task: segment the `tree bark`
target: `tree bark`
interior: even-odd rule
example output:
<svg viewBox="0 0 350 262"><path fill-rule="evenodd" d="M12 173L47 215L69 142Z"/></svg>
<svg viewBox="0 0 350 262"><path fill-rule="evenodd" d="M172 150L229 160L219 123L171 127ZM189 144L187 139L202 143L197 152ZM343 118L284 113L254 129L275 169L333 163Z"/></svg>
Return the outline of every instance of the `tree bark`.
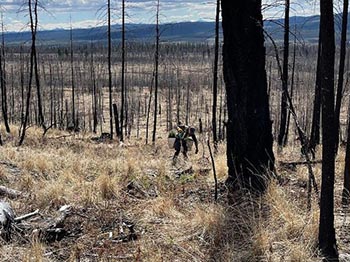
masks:
<svg viewBox="0 0 350 262"><path fill-rule="evenodd" d="M124 140L123 135L124 117L125 103L125 0L122 0L122 66L121 85L121 99L120 128L120 133L119 131L120 137L120 141L122 141Z"/></svg>
<svg viewBox="0 0 350 262"><path fill-rule="evenodd" d="M71 86L72 104L72 121L73 129L77 128L76 127L76 121L75 114L76 116L75 103L75 93L74 74L74 70L73 51L73 39L72 30L72 26L71 24L70 33L70 56L71 74Z"/></svg>
<svg viewBox="0 0 350 262"><path fill-rule="evenodd" d="M154 73L155 83L155 87L154 106L154 121L153 126L152 143L154 144L156 139L157 121L157 117L158 97L158 81L159 57L159 40L160 36L159 27L159 0L157 0L157 4L156 21L156 41L155 60L155 69Z"/></svg>
<svg viewBox="0 0 350 262"><path fill-rule="evenodd" d="M31 95L32 83L34 67L35 53L36 28L36 27L33 20L32 5L32 1L30 0L28 2L28 6L30 19L30 23L32 40L32 44L30 54L30 61L29 76L27 92L26 101L26 106L24 120L21 126L21 131L22 131L20 136L19 147L23 144L25 137L29 116Z"/></svg>
<svg viewBox="0 0 350 262"><path fill-rule="evenodd" d="M111 62L111 13L110 0L108 0L108 5L107 9L108 15L108 77L109 97L109 106L110 134L110 138L112 141L113 137L113 115L112 88L112 81Z"/></svg>
<svg viewBox="0 0 350 262"><path fill-rule="evenodd" d="M341 34L341 41L339 67L337 91L336 97L335 114L335 130L337 134L335 142L335 151L337 155L339 141L340 121L340 115L341 103L343 95L344 72L345 67L346 47L347 32L348 14L348 8L349 2L348 0L344 0L343 3L342 27Z"/></svg>
<svg viewBox="0 0 350 262"><path fill-rule="evenodd" d="M272 124L270 119L269 104L267 93L267 81L265 67L265 54L263 30L262 26L261 1L249 0L240 0L234 1L222 0L222 21L224 37L223 54L224 78L226 86L228 112L227 133L227 144L228 178L227 183L230 185L240 183L245 187L263 191L266 186L266 180L263 176L267 170L272 170L274 165L274 157L272 149Z"/></svg>
<svg viewBox="0 0 350 262"><path fill-rule="evenodd" d="M334 223L334 187L335 165L335 154L334 150L336 133L334 129L334 66L335 50L334 29L333 0L321 0L321 16L320 21L321 41L321 65L320 65L322 80L322 89L321 93L322 97L322 146L322 181L321 192L320 213L319 236L319 247L326 258L331 261L338 261L338 254L337 250Z"/></svg>
<svg viewBox="0 0 350 262"><path fill-rule="evenodd" d="M1 98L2 106L2 110L4 123L6 130L7 133L10 133L10 130L8 118L7 96L7 90L6 85L7 87L6 78L6 71L5 67L6 63L5 56L5 46L4 35L3 20L2 23L2 42L0 54L0 76L1 94L2 100Z"/></svg>
<svg viewBox="0 0 350 262"><path fill-rule="evenodd" d="M283 141L286 134L287 114L287 98L286 94L284 90L288 90L288 69L289 47L289 16L290 4L290 0L285 0L285 6L284 39L284 49L283 53L284 53L283 63L282 84L285 87L282 87L281 109L281 116L279 133L278 138L278 146L281 147L283 146Z"/></svg>
<svg viewBox="0 0 350 262"><path fill-rule="evenodd" d="M218 78L218 70L219 48L219 34L220 12L220 0L217 0L216 7L216 12L215 33L215 46L214 63L213 84L213 95L212 116L212 127L214 146L216 152L217 150L218 137L217 132L217 100Z"/></svg>
<svg viewBox="0 0 350 262"><path fill-rule="evenodd" d="M46 129L43 111L41 92L40 80L38 68L38 62L36 46L36 36L38 24L38 12L37 14L38 8L38 0L35 0L34 5L34 22L33 26L34 28L34 32L32 29L32 45L33 53L34 57L33 58L35 74L35 79L37 90L38 107L39 121L39 125L44 128L44 131ZM31 20L33 19L31 15Z"/></svg>
<svg viewBox="0 0 350 262"><path fill-rule="evenodd" d="M321 86L322 82L321 75L321 70L320 66L321 62L321 31L320 29L319 34L318 53L317 57L316 76L315 93L314 97L313 114L311 130L310 142L309 149L315 152L316 148L316 147L320 142L320 124L321 102Z"/></svg>
<svg viewBox="0 0 350 262"><path fill-rule="evenodd" d="M296 35L294 39L293 53L292 72L291 76L290 93L290 99L292 100L294 92L294 85L295 73L296 55ZM286 131L283 142L283 146L286 146L288 142L289 127L290 125L291 112L292 111L288 110L286 127Z"/></svg>

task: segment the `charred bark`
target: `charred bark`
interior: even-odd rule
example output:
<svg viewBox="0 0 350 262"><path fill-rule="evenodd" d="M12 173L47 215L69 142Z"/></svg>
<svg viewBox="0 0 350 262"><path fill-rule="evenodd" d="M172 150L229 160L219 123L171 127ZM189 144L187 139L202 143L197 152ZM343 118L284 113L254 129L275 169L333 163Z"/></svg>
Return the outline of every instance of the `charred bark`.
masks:
<svg viewBox="0 0 350 262"><path fill-rule="evenodd" d="M272 124L270 118L267 90L267 81L265 67L265 57L264 38L262 24L261 1L247 0L232 1L228 0L222 0L222 21L224 37L223 54L224 76L226 87L228 112L227 131L227 153L229 173L228 184L241 185L245 187L263 191L267 185L264 176L267 170L272 170L274 165L274 157L272 149Z"/></svg>

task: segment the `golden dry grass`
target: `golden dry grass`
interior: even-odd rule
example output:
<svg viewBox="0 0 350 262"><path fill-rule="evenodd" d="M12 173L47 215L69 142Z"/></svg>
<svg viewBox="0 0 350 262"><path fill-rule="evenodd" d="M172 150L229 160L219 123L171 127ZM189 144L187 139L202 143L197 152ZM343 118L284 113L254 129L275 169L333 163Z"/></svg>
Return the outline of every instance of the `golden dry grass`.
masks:
<svg viewBox="0 0 350 262"><path fill-rule="evenodd" d="M265 195L258 197L247 194L237 195L233 204L228 205L224 185L227 173L225 150L225 145L219 145L219 153L215 156L217 173L221 191L218 203L214 203L213 198L214 181L212 172L207 171L211 166L207 153L197 155L191 154L190 158L194 173L178 177L175 173L180 166L172 166L171 161L172 152L167 148L164 140L158 140L156 147L144 145L142 141L131 139L126 146L121 147L117 142L97 143L90 141L91 135L79 135L62 138L63 133L56 130L50 131L45 139L41 139L41 129L30 128L24 147L16 147L15 132L5 138L5 146L1 147L0 181L3 185L29 193L30 197L26 199L8 200L14 208L17 214L23 214L39 208L44 216L54 216L58 208L66 203L72 205L79 215L75 215L68 219L67 226L71 231L80 230L75 236L66 238L60 242L44 244L33 239L28 243L14 242L4 245L0 253L0 260L6 261L219 261L317 261L318 208L314 198L312 212L306 212L306 194L301 182L307 182L306 169L300 166L297 171L279 170L279 173L290 182L282 186L275 182L271 183ZM137 240L125 242L113 241L113 236L120 236L120 227L123 221L131 221L135 226ZM291 147L282 156L296 156L299 152L291 152ZM316 175L320 173L317 166Z"/></svg>

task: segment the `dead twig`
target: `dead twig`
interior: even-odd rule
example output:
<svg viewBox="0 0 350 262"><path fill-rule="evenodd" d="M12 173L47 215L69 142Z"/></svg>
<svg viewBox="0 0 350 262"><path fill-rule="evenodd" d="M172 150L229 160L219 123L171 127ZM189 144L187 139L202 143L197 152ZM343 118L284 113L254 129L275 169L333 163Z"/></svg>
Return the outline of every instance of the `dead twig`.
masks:
<svg viewBox="0 0 350 262"><path fill-rule="evenodd" d="M21 216L14 218L14 220L17 224L18 223L22 221L33 217L37 215L40 215L39 210L38 208L36 211L35 209L35 211Z"/></svg>

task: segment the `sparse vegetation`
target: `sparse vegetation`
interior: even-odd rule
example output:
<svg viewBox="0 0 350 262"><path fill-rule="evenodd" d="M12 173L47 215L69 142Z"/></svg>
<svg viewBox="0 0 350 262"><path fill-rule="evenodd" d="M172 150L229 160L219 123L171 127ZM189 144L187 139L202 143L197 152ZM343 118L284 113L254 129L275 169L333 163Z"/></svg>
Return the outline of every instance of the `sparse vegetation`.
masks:
<svg viewBox="0 0 350 262"><path fill-rule="evenodd" d="M65 227L68 231L67 237L58 242L44 243L37 239L35 235L24 237L30 242L23 242L22 238L14 234L13 241L3 246L0 256L2 261L13 261L16 257L22 261L104 261L112 260L143 261L318 261L317 254L318 215L317 200L313 199L313 210L309 213L306 209L307 196L305 187L307 179L303 165L293 171L277 169L281 177L280 182L273 180L264 196L255 196L248 193L238 193L231 204L227 203L224 182L227 176L225 149L223 144L219 144L218 152L215 157L219 182L219 202L214 204L214 182L211 171L205 172L211 166L207 159L200 156L191 155L194 173L189 175L176 176L176 167L171 166L171 157L173 152L168 149L165 139L157 144L157 148L146 146L137 139L130 139L127 146L121 147L116 143L98 143L91 140L91 135L77 135L73 137L64 137L65 131L50 130L45 139L41 137L42 130L38 128L31 128L25 146L18 148L10 135L6 136L1 159L1 174L7 186L31 194L27 199L6 199L14 208L17 214L24 214L39 208L42 215L52 217L62 205L69 204L73 206L75 212L65 221ZM134 226L135 238L128 238L130 233L126 223ZM346 252L347 248L340 238L340 250ZM337 171L337 177L341 182L341 170ZM341 195L341 187L337 186L337 195ZM287 158L292 147L285 149ZM319 179L320 174L318 165L315 171ZM339 223L339 228L348 225ZM338 202L339 213L342 208ZM11 126L11 130L15 130L16 126ZM164 139L168 135L164 131ZM209 154L204 152L205 158Z"/></svg>
<svg viewBox="0 0 350 262"><path fill-rule="evenodd" d="M334 63L333 46L328 46L332 55L325 59L325 43L332 44L333 39L322 38L323 52L319 65L315 64L316 57L322 54L314 45L301 43L296 37L293 47L293 59L289 59L289 0L286 0L286 23L283 63L279 60L282 53L272 36L267 35L265 47L259 1L241 1L217 0L216 35L215 43L162 43L161 1L156 1L156 26L154 44L129 41L125 18L127 14L124 0L122 4L122 42L116 43L112 37L110 1L107 1L108 34L104 41L81 42L73 43L75 38L71 27L69 44L43 45L36 41L38 0L28 1L32 28L32 46L6 45L3 35L0 53L1 112L0 135L0 223L1 261L160 261L198 262L255 261L322 261L328 247L336 251L335 244L320 246L320 218L333 218L333 205L322 209L327 212L327 216L320 215L320 196L314 185L323 188L328 180L328 204L333 204L333 184L335 189L335 230L340 260L349 261L349 223L346 191L342 192L349 165L344 171L345 148L349 109L345 104L349 99L348 77L349 63L343 52L344 86L338 94L339 106L339 150L335 164L335 186L332 180L334 159L332 137L338 135L333 129L332 91L326 97L319 87L327 82L329 91L333 90L331 70L325 70L326 61ZM199 154L189 147L189 159L181 155L173 161L174 151L168 139L177 137L176 124L181 121L198 128ZM219 42L220 2L223 9L224 47ZM320 110L322 106L323 130L329 130L320 137ZM14 212L3 212L2 202L7 201ZM331 0L322 0L329 5L324 9L331 18ZM321 25L328 23L334 20L321 18ZM152 145L148 140L152 125ZM256 7L247 9L247 2ZM246 26L234 27L244 21ZM215 151L211 152L211 137ZM328 166L329 176L324 170Z"/></svg>

